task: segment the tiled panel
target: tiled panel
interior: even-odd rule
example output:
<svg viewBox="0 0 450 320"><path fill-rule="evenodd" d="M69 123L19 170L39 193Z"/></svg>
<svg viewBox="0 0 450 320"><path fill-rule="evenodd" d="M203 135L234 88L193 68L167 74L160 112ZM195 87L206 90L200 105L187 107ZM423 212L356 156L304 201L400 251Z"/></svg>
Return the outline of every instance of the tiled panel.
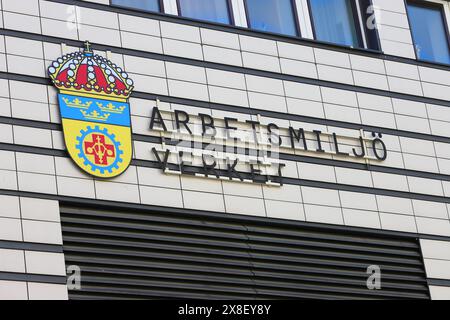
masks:
<svg viewBox="0 0 450 320"><path fill-rule="evenodd" d="M53 284L43 283L39 283L29 282L28 284L29 300L68 300L68 294L66 285Z"/></svg>
<svg viewBox="0 0 450 320"><path fill-rule="evenodd" d="M408 199L393 197L377 195L377 204L380 211L388 213L395 213L407 215L413 215L413 211L412 200Z"/></svg>
<svg viewBox="0 0 450 320"><path fill-rule="evenodd" d="M285 58L289 59L298 60L314 63L315 62L315 58L313 50L311 47L282 42L277 42L278 52L280 58Z"/></svg>
<svg viewBox="0 0 450 320"><path fill-rule="evenodd" d="M23 232L23 238L25 242L43 243L50 244L55 244L62 245L62 236L60 223L42 221L26 220L22 220Z"/></svg>
<svg viewBox="0 0 450 320"><path fill-rule="evenodd" d="M161 33L164 38L176 39L191 42L200 43L200 32L199 28L195 27L189 26L173 23L165 22L164 21L160 23L161 25Z"/></svg>
<svg viewBox="0 0 450 320"><path fill-rule="evenodd" d="M134 203L139 203L140 201L138 187L137 185L122 183L116 183L108 181L95 181L95 186L96 194L98 199L117 201L129 202Z"/></svg>
<svg viewBox="0 0 450 320"><path fill-rule="evenodd" d="M404 215L385 213L380 213L381 224L382 228L386 230L391 230L407 232L413 232L413 233L417 232L417 228L414 217Z"/></svg>
<svg viewBox="0 0 450 320"><path fill-rule="evenodd" d="M372 178L370 173L366 171L358 170L343 168L336 167L335 170L337 182L342 184L355 185L361 186L372 187Z"/></svg>
<svg viewBox="0 0 450 320"><path fill-rule="evenodd" d="M239 36L240 40L241 48L244 51L258 53L267 55L278 56L278 51L276 42L271 40L262 39L255 37L245 36L241 35Z"/></svg>
<svg viewBox="0 0 450 320"><path fill-rule="evenodd" d="M25 267L24 252L20 250L16 250L0 249L0 272L23 273L25 273Z"/></svg>
<svg viewBox="0 0 450 320"><path fill-rule="evenodd" d="M177 189L171 189L155 187L140 186L139 189L141 197L141 203L154 205L166 207L183 207L183 201L182 194L181 190Z"/></svg>
<svg viewBox="0 0 450 320"><path fill-rule="evenodd" d="M22 227L20 219L4 218L0 218L0 239L2 240L17 241L23 241L22 231Z"/></svg>
<svg viewBox="0 0 450 320"><path fill-rule="evenodd" d="M26 282L12 281L8 281L0 280L0 300L28 300L28 295L27 284Z"/></svg>
<svg viewBox="0 0 450 320"><path fill-rule="evenodd" d="M433 300L450 300L450 287L440 286L429 286L431 298Z"/></svg>
<svg viewBox="0 0 450 320"><path fill-rule="evenodd" d="M342 209L337 207L329 207L325 206L311 205L305 205L305 209L306 221L311 222L334 224L340 225L344 224L343 216L342 213Z"/></svg>
<svg viewBox="0 0 450 320"><path fill-rule="evenodd" d="M416 219L418 230L419 233L433 235L446 236L446 237L450 236L450 221L447 219L437 219L421 217L416 217Z"/></svg>
<svg viewBox="0 0 450 320"><path fill-rule="evenodd" d="M57 176L57 187L58 195L65 196L72 196L84 198L96 198L95 188L94 181L92 180Z"/></svg>
<svg viewBox="0 0 450 320"><path fill-rule="evenodd" d="M192 209L213 211L217 211L222 212L225 210L225 206L223 198L223 195L203 192L183 191L183 199L185 208Z"/></svg>
<svg viewBox="0 0 450 320"><path fill-rule="evenodd" d="M266 214L264 205L264 201L261 199L244 197L225 195L225 205L227 213L242 214L266 217Z"/></svg>
<svg viewBox="0 0 450 320"><path fill-rule="evenodd" d="M63 253L53 253L45 252L29 251L25 251L25 259L27 267L27 272L34 274L53 275L66 276L66 271L64 257Z"/></svg>
<svg viewBox="0 0 450 320"><path fill-rule="evenodd" d="M304 209L302 204L298 203L280 201L270 200L265 200L265 205L267 213L267 217L270 218L304 221L305 219Z"/></svg>
<svg viewBox="0 0 450 320"><path fill-rule="evenodd" d="M121 40L124 47L136 50L151 52L158 53L163 53L163 47L160 38L155 37L150 35L140 34L130 32L122 31L120 34ZM169 43L167 50L171 50L170 49Z"/></svg>
<svg viewBox="0 0 450 320"><path fill-rule="evenodd" d="M243 59L240 51L223 48L213 46L203 45L203 52L205 60L210 62L219 63L237 66L243 66Z"/></svg>
<svg viewBox="0 0 450 320"><path fill-rule="evenodd" d="M14 218L19 219L20 217L20 208L19 197L3 195L0 195L0 204L1 202L0 211L0 217L7 218Z"/></svg>
<svg viewBox="0 0 450 320"><path fill-rule="evenodd" d="M39 15L39 5L37 0L24 0L20 2L15 1L11 0L5 0L2 4L2 9L8 11L22 13L32 15Z"/></svg>
<svg viewBox="0 0 450 320"><path fill-rule="evenodd" d="M374 228L379 229L381 228L379 216L377 212L369 211L365 211L352 209L348 209L344 208L343 213L345 225L349 226L369 228Z"/></svg>
<svg viewBox="0 0 450 320"><path fill-rule="evenodd" d="M425 239L421 239L420 242L423 257L426 259L431 259L446 260L450 261L450 242L446 241L442 241Z"/></svg>
<svg viewBox="0 0 450 320"><path fill-rule="evenodd" d="M302 187L302 193L304 202L308 204L312 204L341 207L340 206L339 192L334 190L306 187Z"/></svg>
<svg viewBox="0 0 450 320"><path fill-rule="evenodd" d="M155 36L160 36L160 26L158 22L154 20L137 17L123 14L119 14L119 22L121 31L125 31L143 34Z"/></svg>
<svg viewBox="0 0 450 320"><path fill-rule="evenodd" d="M59 211L59 206L57 201L51 200L32 198L20 197L20 205L21 215L23 219L37 220L44 221L60 222Z"/></svg>
<svg viewBox="0 0 450 320"><path fill-rule="evenodd" d="M441 219L448 219L447 207L444 203L432 202L428 201L412 200L415 215L418 216L434 218Z"/></svg>
<svg viewBox="0 0 450 320"><path fill-rule="evenodd" d="M424 259L425 267L427 275L427 277L431 278L438 279L450 280L450 261L444 260L428 259Z"/></svg>
<svg viewBox="0 0 450 320"><path fill-rule="evenodd" d="M375 195L365 194L360 194L352 192L339 191L340 200L341 200L342 207L347 208L355 209L359 209L371 211L378 211Z"/></svg>
<svg viewBox="0 0 450 320"><path fill-rule="evenodd" d="M201 33L201 37L202 43L207 45L220 47L237 50L240 50L239 36L234 34L204 28L200 29Z"/></svg>
<svg viewBox="0 0 450 320"><path fill-rule="evenodd" d="M35 16L30 16L22 14L19 14L11 12L3 12L3 23L5 28L21 31L33 33L40 33L41 29L39 17Z"/></svg>

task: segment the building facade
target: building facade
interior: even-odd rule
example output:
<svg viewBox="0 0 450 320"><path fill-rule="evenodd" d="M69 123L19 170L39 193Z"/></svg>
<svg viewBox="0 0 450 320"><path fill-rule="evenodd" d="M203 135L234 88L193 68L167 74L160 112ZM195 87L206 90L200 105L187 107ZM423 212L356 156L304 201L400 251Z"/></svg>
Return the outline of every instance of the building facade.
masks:
<svg viewBox="0 0 450 320"><path fill-rule="evenodd" d="M406 0L226 0L220 1L184 0L0 0L0 299L111 299L120 298L281 299L450 299L450 59L449 38L450 2L445 0L412 1Z"/></svg>

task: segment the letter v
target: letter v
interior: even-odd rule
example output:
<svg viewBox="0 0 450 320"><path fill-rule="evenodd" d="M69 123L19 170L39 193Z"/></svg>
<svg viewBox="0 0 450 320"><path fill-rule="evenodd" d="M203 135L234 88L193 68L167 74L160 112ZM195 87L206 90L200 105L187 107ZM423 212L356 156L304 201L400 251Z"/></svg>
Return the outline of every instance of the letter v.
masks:
<svg viewBox="0 0 450 320"><path fill-rule="evenodd" d="M162 170L166 170L168 162L168 158L170 154L170 150L167 149L165 153L164 160L165 161L162 161L158 153L158 152L154 146L152 149L152 150L158 162L160 167Z"/></svg>

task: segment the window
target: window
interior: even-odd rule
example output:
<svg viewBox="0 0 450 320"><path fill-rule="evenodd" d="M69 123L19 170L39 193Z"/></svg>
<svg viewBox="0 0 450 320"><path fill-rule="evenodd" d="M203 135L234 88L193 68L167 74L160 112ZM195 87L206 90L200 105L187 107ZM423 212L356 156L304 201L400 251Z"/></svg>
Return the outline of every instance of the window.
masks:
<svg viewBox="0 0 450 320"><path fill-rule="evenodd" d="M444 13L441 6L433 6L408 2L407 7L411 30L415 47L416 53L418 59L447 64L450 64L450 58L449 41L445 23Z"/></svg>
<svg viewBox="0 0 450 320"><path fill-rule="evenodd" d="M294 36L298 35L296 23L296 17L294 11L294 6L292 0L246 0L247 13L248 17L248 23L250 28L258 30L277 33Z"/></svg>
<svg viewBox="0 0 450 320"><path fill-rule="evenodd" d="M359 20L354 18L357 16L354 0L310 0L310 7L315 35L317 40L355 47L361 47L362 45L356 22Z"/></svg>
<svg viewBox="0 0 450 320"><path fill-rule="evenodd" d="M161 9L161 5L159 0L111 0L111 4L126 7L148 11L158 12L162 11Z"/></svg>
<svg viewBox="0 0 450 320"><path fill-rule="evenodd" d="M204 20L226 24L231 24L231 19L230 8L228 0L179 0L179 8L181 16L196 19Z"/></svg>

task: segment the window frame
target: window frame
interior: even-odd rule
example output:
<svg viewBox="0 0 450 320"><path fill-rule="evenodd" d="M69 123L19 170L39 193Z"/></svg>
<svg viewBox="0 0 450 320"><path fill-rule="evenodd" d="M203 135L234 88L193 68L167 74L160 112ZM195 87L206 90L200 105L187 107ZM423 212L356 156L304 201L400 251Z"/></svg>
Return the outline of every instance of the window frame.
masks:
<svg viewBox="0 0 450 320"><path fill-rule="evenodd" d="M224 25L228 25L235 26L235 22L233 9L232 2L231 0L226 0L227 6L227 11L230 23L224 23L213 21L200 19L183 16L181 6L180 0L176 0L178 15L180 17L193 20L211 23L214 23Z"/></svg>
<svg viewBox="0 0 450 320"><path fill-rule="evenodd" d="M310 0L289 0L293 14L295 31L295 35L286 34L269 31L259 30L252 27L248 3L248 0L226 0L227 8L227 12L230 20L229 24L218 22L187 17L183 16L180 0L157 0L161 11L153 11L120 5L114 4L109 0L111 6L128 10L144 12L152 14L174 15L180 18L208 24L214 24L248 29L249 31L263 33L271 35L318 42L323 44L355 50L370 51L378 53L382 53L380 39L378 29L368 30L365 24L365 20L368 14L364 12L364 8L367 4L373 6L373 0L350 0L353 19L355 24L358 46L354 46L319 40L317 38L311 4ZM166 8L165 4L166 2L171 5ZM236 25L237 20L240 21L241 25ZM236 20L235 14L239 14ZM166 9L170 11L166 13Z"/></svg>
<svg viewBox="0 0 450 320"><path fill-rule="evenodd" d="M302 38L302 32L300 26L298 13L296 1L294 0L289 0L291 4L291 8L293 13L294 24L296 33L295 35L291 35L280 33L269 31L265 31L253 28L251 25L251 22L249 8L247 1L248 0L243 0L244 4L245 13L247 21L247 25L248 29L254 31L259 32L263 32L271 34L286 36L300 38Z"/></svg>
<svg viewBox="0 0 450 320"><path fill-rule="evenodd" d="M446 66L450 65L442 62L430 60L423 59L419 59L416 48L416 43L412 29L411 25L411 21L408 10L408 4L410 3L414 5L426 8L430 8L439 9L441 16L442 22L444 26L444 30L447 42L447 44L450 54L450 33L446 10L445 7L445 3L433 1L404 0L405 8L406 13L410 32L415 56L416 60L418 61ZM450 8L446 9L450 11Z"/></svg>
<svg viewBox="0 0 450 320"><path fill-rule="evenodd" d="M329 44L338 45L351 48L358 49L371 49L368 46L367 31L361 29L361 24L365 25L363 20L362 22L362 15L359 4L359 0L350 0L351 10L357 38L358 46L356 47L343 44L326 41L321 40L317 38L316 28L314 20L313 10L312 9L311 0L307 0L309 11L311 24L314 40L317 41Z"/></svg>
<svg viewBox="0 0 450 320"><path fill-rule="evenodd" d="M144 12L160 14L165 14L164 0L157 0L157 1L159 4L159 11L152 11L138 8L126 6L115 4L113 4L113 0L109 0L109 5L112 7L122 8L130 10L134 10Z"/></svg>

